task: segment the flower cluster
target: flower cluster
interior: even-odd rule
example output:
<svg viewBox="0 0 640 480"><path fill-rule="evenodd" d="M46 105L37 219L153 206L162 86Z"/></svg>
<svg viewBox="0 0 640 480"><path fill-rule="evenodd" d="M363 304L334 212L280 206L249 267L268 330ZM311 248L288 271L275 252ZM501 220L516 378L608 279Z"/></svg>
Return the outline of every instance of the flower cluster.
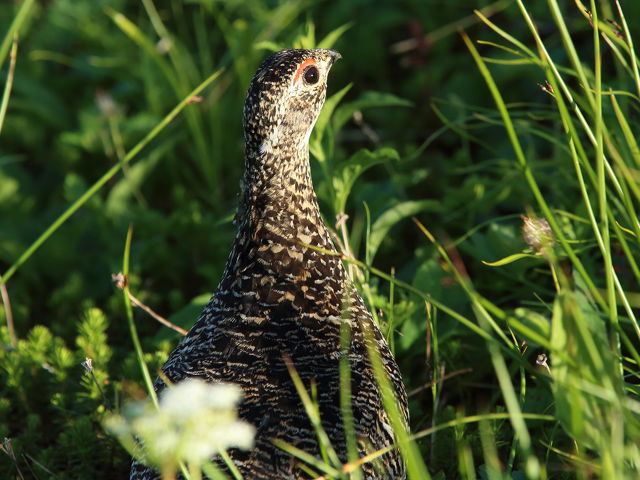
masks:
<svg viewBox="0 0 640 480"><path fill-rule="evenodd" d="M238 420L236 408L241 396L240 388L230 384L211 384L199 379L189 378L161 392L158 409L149 402L136 402L125 407L123 413L110 416L105 423L106 428L118 437L125 447L145 463L166 471L174 471L181 461L189 465L199 465L210 460L215 454L233 447L248 449L253 446L254 427L243 421Z"/></svg>

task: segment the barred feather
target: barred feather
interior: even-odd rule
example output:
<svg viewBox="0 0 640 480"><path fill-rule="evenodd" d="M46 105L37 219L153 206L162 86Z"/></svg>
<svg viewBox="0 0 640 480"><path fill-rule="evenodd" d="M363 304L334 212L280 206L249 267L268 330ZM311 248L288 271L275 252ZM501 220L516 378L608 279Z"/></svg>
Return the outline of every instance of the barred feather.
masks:
<svg viewBox="0 0 640 480"><path fill-rule="evenodd" d="M244 108L245 140L246 144L244 185L236 218L238 230L221 282L196 323L162 368L172 383L188 377L200 377L212 382L231 382L242 386L245 395L238 414L257 428L255 447L249 451L232 450L229 455L246 480L293 480L310 478L299 467L296 459L272 444L273 439L284 441L316 456L320 456L316 435L290 377L284 358L289 356L307 388L315 381L322 424L342 461L346 462L346 444L340 404L339 362L342 354L340 346L340 324L348 321L353 335L348 353L352 374L352 407L356 432L361 455L394 444L394 435L382 403L367 352L365 331L372 332L390 379L395 388L401 410L408 422L407 401L399 370L384 339L348 276L340 258L306 246L311 245L325 251L335 251L328 231L321 218L309 170L308 139L325 99L327 74L339 54L331 50L285 50L274 54L262 64L251 83ZM364 479L406 479L405 467L396 449L363 466ZM134 461L130 480L159 479L158 473ZM318 77L314 84L314 72L306 75L305 65L316 66ZM157 379L156 388L160 392L165 385Z"/></svg>

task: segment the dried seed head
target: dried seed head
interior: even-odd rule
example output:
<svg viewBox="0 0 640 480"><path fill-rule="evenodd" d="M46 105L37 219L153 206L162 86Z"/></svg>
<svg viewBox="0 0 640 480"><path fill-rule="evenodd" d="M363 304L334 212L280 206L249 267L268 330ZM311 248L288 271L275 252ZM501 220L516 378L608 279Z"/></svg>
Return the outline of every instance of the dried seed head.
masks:
<svg viewBox="0 0 640 480"><path fill-rule="evenodd" d="M544 84L538 83L539 88L544 92L550 95L555 97L555 93L553 87L546 79Z"/></svg>
<svg viewBox="0 0 640 480"><path fill-rule="evenodd" d="M112 274L112 281L116 287L120 289L124 289L128 284L128 278L121 272L116 273L118 274Z"/></svg>
<svg viewBox="0 0 640 480"><path fill-rule="evenodd" d="M115 116L117 112L116 104L112 96L107 92L103 90L98 90L96 93L96 103L102 115L108 118Z"/></svg>
<svg viewBox="0 0 640 480"><path fill-rule="evenodd" d="M537 356L536 360L536 364L542 366L546 369L549 374L551 373L549 364L548 363L548 358L546 354L542 353Z"/></svg>
<svg viewBox="0 0 640 480"><path fill-rule="evenodd" d="M550 246L554 243L553 232L548 222L544 218L521 216L523 223L522 229L523 233L523 239L535 253L544 253L546 247Z"/></svg>
<svg viewBox="0 0 640 480"><path fill-rule="evenodd" d="M16 459L15 455L10 438L5 437L3 441L0 445L0 450L4 451L15 463Z"/></svg>
<svg viewBox="0 0 640 480"><path fill-rule="evenodd" d="M87 372L92 373L93 371L92 360L90 357L86 357L84 362L81 362L81 365Z"/></svg>

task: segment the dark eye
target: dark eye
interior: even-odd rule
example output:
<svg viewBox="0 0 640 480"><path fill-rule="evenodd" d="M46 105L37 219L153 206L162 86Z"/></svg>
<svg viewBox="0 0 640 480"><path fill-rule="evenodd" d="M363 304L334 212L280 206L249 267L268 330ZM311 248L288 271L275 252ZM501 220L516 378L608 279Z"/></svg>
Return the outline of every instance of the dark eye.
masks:
<svg viewBox="0 0 640 480"><path fill-rule="evenodd" d="M306 84L310 84L311 85L317 83L319 79L319 72L316 66L311 65L304 70L303 75L304 80Z"/></svg>

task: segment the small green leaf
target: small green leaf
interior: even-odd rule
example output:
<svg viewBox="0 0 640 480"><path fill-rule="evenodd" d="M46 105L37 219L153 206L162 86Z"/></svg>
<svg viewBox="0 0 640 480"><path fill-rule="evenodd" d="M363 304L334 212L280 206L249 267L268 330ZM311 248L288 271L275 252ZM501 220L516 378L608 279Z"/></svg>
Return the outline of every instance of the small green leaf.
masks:
<svg viewBox="0 0 640 480"><path fill-rule="evenodd" d="M337 28L332 31L328 34L317 44L317 48L324 49L329 49L333 47L335 43L342 35L346 31L353 26L354 22L349 22Z"/></svg>
<svg viewBox="0 0 640 480"><path fill-rule="evenodd" d="M381 243L393 226L401 220L421 212L429 210L436 211L440 209L441 204L433 200L423 200L419 201L408 201L400 203L387 210L378 217L372 226L368 245L369 259L373 260Z"/></svg>
<svg viewBox="0 0 640 480"><path fill-rule="evenodd" d="M353 115L357 111L363 110L368 108L377 107L409 107L413 105L410 101L401 98L391 94L371 91L362 94L359 99L348 103L337 109L333 118L332 125L337 132Z"/></svg>
<svg viewBox="0 0 640 480"><path fill-rule="evenodd" d="M494 262L490 262L482 261L482 263L488 266L496 267L497 266L502 266L514 262L523 258L530 258L541 259L541 257L533 254L518 253L516 254L510 255Z"/></svg>
<svg viewBox="0 0 640 480"><path fill-rule="evenodd" d="M266 40L258 42L254 45L254 49L257 50L266 50L272 52L274 52L283 49L283 46L275 42Z"/></svg>
<svg viewBox="0 0 640 480"><path fill-rule="evenodd" d="M607 431L612 422L611 403L619 404L623 385L616 357L611 349L600 347L608 342L605 322L592 302L580 291L568 291L558 296L554 304L552 320L551 351L551 372L553 380L552 389L556 404L557 416L564 429L583 444L593 448L608 442Z"/></svg>
<svg viewBox="0 0 640 480"><path fill-rule="evenodd" d="M324 162L326 159L321 143L330 120L331 116L339 103L353 85L351 83L346 86L331 96L326 100L322 110L314 127L310 142L310 152L317 158L319 162Z"/></svg>
<svg viewBox="0 0 640 480"><path fill-rule="evenodd" d="M355 181L363 172L375 165L383 163L390 160L398 160L399 156L396 150L389 148L383 148L372 152L366 149L362 149L357 152L344 163L335 174L333 179L333 184L336 194L334 205L335 213L338 214L345 211L346 202Z"/></svg>
<svg viewBox="0 0 640 480"><path fill-rule="evenodd" d="M83 319L78 328L78 335L76 339L76 344L84 356L92 358L98 368L105 368L112 355L112 352L107 343L107 336L108 320L104 313L98 308L89 308L85 313Z"/></svg>
<svg viewBox="0 0 640 480"><path fill-rule="evenodd" d="M300 34L293 44L295 48L308 49L312 49L316 47L315 30L315 24L308 18L305 27L305 32Z"/></svg>
<svg viewBox="0 0 640 480"><path fill-rule="evenodd" d="M128 168L109 192L105 206L106 212L110 217L120 217L130 211L130 203L134 192L140 189L144 181L158 163L162 156L160 153L164 153L164 148L162 152L154 151L147 156Z"/></svg>
<svg viewBox="0 0 640 480"><path fill-rule="evenodd" d="M509 318L509 324L516 332L524 337L529 344L540 346L548 348L550 344L551 328L551 324L549 319L543 315L528 308L517 308L514 313L516 318Z"/></svg>

